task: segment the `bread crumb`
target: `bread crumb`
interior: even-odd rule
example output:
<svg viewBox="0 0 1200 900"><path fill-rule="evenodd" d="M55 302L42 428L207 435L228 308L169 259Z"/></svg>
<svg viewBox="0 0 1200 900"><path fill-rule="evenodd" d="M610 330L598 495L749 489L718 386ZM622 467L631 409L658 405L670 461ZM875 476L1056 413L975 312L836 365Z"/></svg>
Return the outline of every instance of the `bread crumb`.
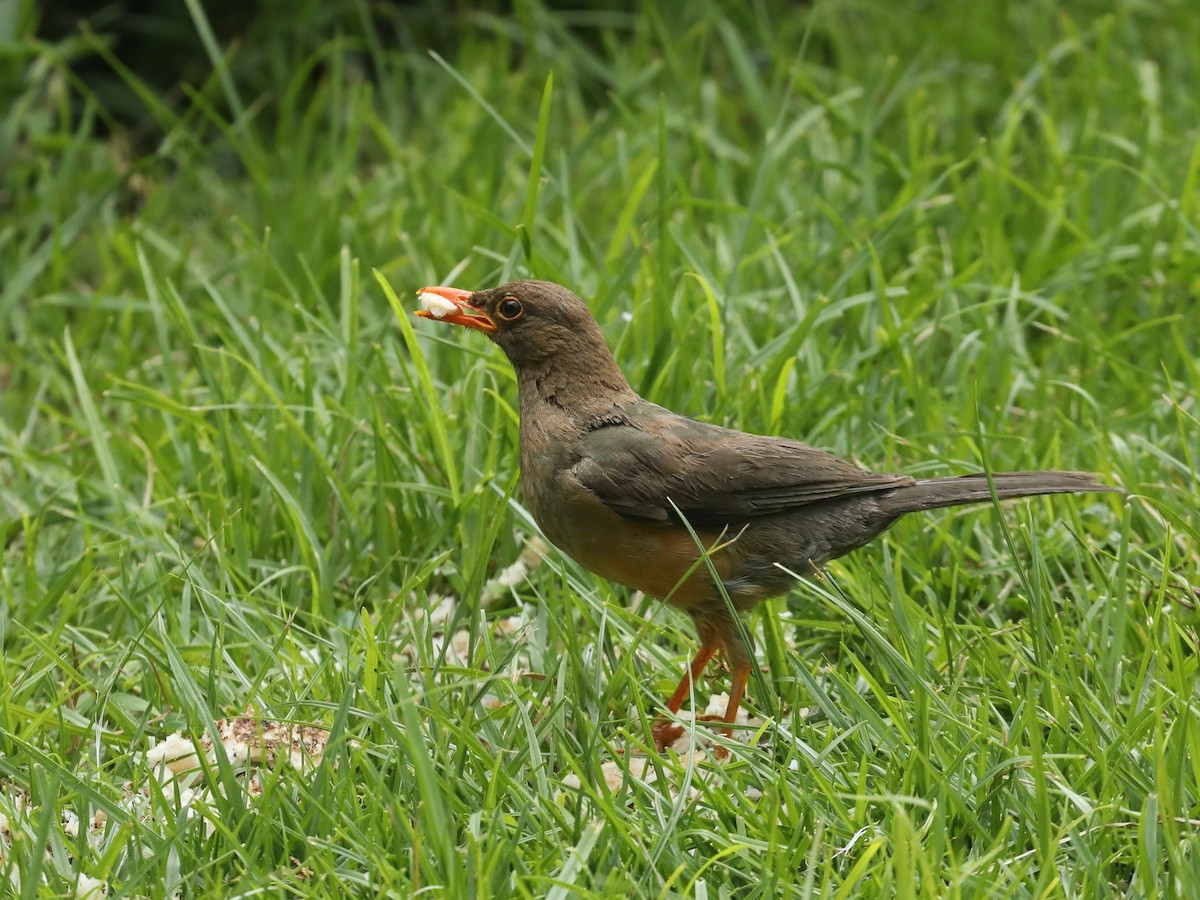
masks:
<svg viewBox="0 0 1200 900"><path fill-rule="evenodd" d="M418 295L422 308L438 320L458 310L457 305L440 295L429 292L423 292Z"/></svg>

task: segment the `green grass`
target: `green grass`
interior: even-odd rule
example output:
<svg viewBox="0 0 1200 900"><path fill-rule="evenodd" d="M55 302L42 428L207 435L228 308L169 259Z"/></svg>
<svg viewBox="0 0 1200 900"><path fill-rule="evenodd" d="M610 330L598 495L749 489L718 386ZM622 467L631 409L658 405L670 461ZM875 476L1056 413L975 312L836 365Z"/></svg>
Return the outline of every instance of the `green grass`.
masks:
<svg viewBox="0 0 1200 900"><path fill-rule="evenodd" d="M529 1L508 16L461 12L453 19L347 1L266 16L233 47L209 41L209 80L168 96L145 89L96 36L37 44L20 15L7 22L0 136L0 679L0 884L19 878L23 898L72 892L79 873L107 882L110 896L473 896L1170 897L1200 894L1200 740L1195 603L1200 602L1200 130L1200 21L1189 4L949 4L650 4L645 13L552 13ZM1047 467L1093 469L1127 495L1064 497L911 518L752 619L765 672L750 685L762 743L735 747L728 763L655 760L657 779L604 788L601 763L628 764L695 643L684 620L586 573L554 551L514 589L494 581L537 532L522 508L516 469L515 385L506 360L480 336L410 319L414 289L431 282L482 288L525 273L566 283L588 298L633 386L654 401L718 423L800 437L878 469L925 475ZM151 775L144 753L176 729L193 736L250 706L261 717L329 727L330 746L316 768L258 767L257 786L219 754L192 816ZM126 129L66 62L105 53L142 106L144 122ZM433 595L457 598L449 623L426 622ZM468 633L466 660L439 653L447 634ZM88 822L103 810L103 827L64 832L64 812ZM727 688L719 667L698 694Z"/></svg>

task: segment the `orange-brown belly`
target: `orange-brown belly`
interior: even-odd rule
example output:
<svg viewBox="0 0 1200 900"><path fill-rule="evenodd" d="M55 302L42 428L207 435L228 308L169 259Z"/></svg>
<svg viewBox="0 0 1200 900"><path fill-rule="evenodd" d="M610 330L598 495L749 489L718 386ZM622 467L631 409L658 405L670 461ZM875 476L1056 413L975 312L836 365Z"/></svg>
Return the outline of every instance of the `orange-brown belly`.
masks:
<svg viewBox="0 0 1200 900"><path fill-rule="evenodd" d="M546 535L552 542L586 568L604 577L685 609L718 599L709 568L695 539L681 525L644 523L618 515L593 499L559 501L553 510L535 510L535 516ZM728 546L731 536L708 530L697 530L697 537L708 552L720 578L725 578L737 562L736 544Z"/></svg>

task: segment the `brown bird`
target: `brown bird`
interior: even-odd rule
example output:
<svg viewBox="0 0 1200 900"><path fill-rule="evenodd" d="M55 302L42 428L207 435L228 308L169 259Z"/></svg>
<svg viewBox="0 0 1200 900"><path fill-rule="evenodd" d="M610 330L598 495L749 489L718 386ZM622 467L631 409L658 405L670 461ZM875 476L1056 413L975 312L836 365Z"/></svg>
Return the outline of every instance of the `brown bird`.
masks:
<svg viewBox="0 0 1200 900"><path fill-rule="evenodd" d="M669 603L692 617L701 647L666 706L677 713L707 662L723 647L733 674L724 723L734 723L751 668L751 657L729 605L746 612L762 599L786 592L794 578L868 543L908 512L1042 494L1111 491L1091 474L1061 471L979 474L918 480L905 475L875 473L798 441L739 432L683 417L639 397L624 378L586 304L572 292L551 282L524 280L477 292L430 286L419 291L424 308L416 314L482 331L505 352L518 375L520 466L527 507L548 540L592 572ZM660 748L682 733L678 727L660 721L653 732Z"/></svg>

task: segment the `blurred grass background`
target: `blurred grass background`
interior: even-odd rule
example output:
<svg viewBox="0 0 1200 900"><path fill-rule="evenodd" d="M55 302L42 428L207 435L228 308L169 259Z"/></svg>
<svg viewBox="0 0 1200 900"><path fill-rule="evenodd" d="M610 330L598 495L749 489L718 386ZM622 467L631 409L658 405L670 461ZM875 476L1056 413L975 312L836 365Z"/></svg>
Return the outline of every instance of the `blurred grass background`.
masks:
<svg viewBox="0 0 1200 900"><path fill-rule="evenodd" d="M1190 896L1199 882L1200 736L1196 715L1200 262L1197 250L1200 25L1189 4L859 2L638 4L114 3L91 9L18 0L0 11L0 675L0 876L29 898L77 891L81 874L106 883L110 896L330 895L549 896ZM1062 498L908 520L753 620L766 670L750 696L764 735L724 765L655 761L658 780L604 788L600 762L627 764L694 644L682 621L576 568L556 553L514 589L494 581L534 535L517 488L514 383L506 361L479 337L397 320L382 284L406 306L424 283L485 287L525 274L560 281L588 298L633 386L653 401L713 422L803 438L875 468L925 475L1043 467L1094 469L1129 496ZM143 753L175 729L193 735L249 706L263 717L328 726L331 746L315 772L262 772L256 791L224 760L190 815L151 777ZM454 597L451 620L435 625L419 612ZM62 820L108 818L72 836ZM467 634L462 659L444 651L453 633Z"/></svg>

